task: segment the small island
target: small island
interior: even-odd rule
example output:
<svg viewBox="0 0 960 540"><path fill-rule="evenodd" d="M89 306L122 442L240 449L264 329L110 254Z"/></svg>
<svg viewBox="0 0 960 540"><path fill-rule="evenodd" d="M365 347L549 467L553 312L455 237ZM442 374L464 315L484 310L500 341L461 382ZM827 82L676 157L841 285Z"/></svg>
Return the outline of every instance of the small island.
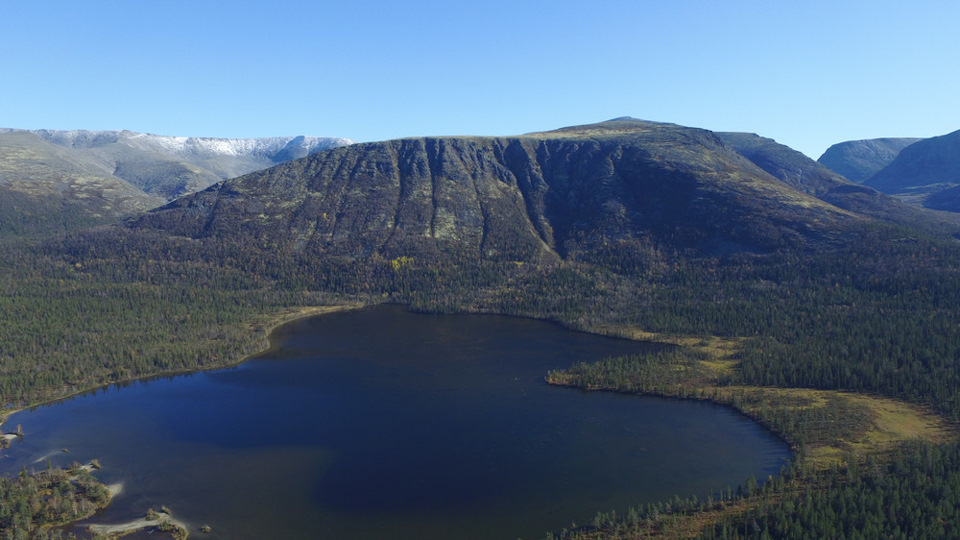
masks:
<svg viewBox="0 0 960 540"><path fill-rule="evenodd" d="M23 437L22 426L18 425L16 433L4 433L0 429L0 448L9 448L13 441L17 440ZM6 418L0 417L0 426Z"/></svg>
<svg viewBox="0 0 960 540"><path fill-rule="evenodd" d="M65 468L54 467L48 463L47 468L39 471L28 471L25 466L15 478L0 477L0 529L14 538L27 537L33 538L51 529L88 518L107 506L123 489L123 483L104 485L91 474L102 467L96 458L83 465L76 462ZM116 538L141 530L148 529L170 533L172 538L182 540L188 537L187 525L172 517L171 511L163 506L160 511L148 510L144 518L117 525L89 525L87 531L99 538ZM5 448L24 436L22 428L18 424L16 433L5 434L0 431L0 444Z"/></svg>

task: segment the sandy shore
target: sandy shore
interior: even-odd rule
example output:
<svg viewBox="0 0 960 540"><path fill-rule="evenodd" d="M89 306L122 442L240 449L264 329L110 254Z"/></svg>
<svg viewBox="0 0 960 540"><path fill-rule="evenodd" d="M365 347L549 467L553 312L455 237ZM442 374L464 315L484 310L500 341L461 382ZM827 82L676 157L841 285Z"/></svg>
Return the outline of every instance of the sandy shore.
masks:
<svg viewBox="0 0 960 540"><path fill-rule="evenodd" d="M106 489L108 490L111 500L112 499L117 496L123 491L124 485L123 483L113 483L115 484L106 485Z"/></svg>
<svg viewBox="0 0 960 540"><path fill-rule="evenodd" d="M111 525L103 524L92 524L87 527L88 532L97 535L105 536L109 538L117 538L140 530L158 527L165 525L171 525L180 529L185 532L189 531L186 524L165 513L159 513L157 519L149 519L143 518L124 523Z"/></svg>

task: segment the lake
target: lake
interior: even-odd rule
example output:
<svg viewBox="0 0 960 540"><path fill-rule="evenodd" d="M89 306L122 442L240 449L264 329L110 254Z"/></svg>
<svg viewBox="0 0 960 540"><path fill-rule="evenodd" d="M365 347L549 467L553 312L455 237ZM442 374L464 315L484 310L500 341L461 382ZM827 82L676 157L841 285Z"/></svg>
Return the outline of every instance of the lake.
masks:
<svg viewBox="0 0 960 540"><path fill-rule="evenodd" d="M26 437L3 454L0 469L14 475L24 465L37 468L99 459L104 468L95 475L106 483L123 482L124 490L103 513L83 523L118 523L165 505L193 528L192 537L217 539L312 538L542 538L545 532L589 522L598 511L625 512L630 505L713 491L740 484L750 473L763 480L789 459L789 447L754 422L729 409L707 403L551 387L543 381L547 371L582 361L645 351L660 346L575 332L549 322L490 315L425 315L388 305L324 315L287 324L272 333L272 349L233 368L115 385L13 415L6 429L22 424ZM213 528L209 536L194 532L205 523Z"/></svg>

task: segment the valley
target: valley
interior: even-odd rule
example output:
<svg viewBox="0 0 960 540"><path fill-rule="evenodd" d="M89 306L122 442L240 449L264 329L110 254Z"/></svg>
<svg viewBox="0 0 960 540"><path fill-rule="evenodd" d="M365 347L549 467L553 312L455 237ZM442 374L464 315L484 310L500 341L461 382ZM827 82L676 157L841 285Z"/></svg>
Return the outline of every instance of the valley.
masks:
<svg viewBox="0 0 960 540"><path fill-rule="evenodd" d="M335 148L217 184L120 223L0 245L0 402L17 409L109 383L231 365L265 347L265 332L280 320L342 305L397 303L428 313L494 313L552 320L576 330L650 337L682 345L678 356L643 356L621 366L613 379L602 363L550 379L563 384L718 401L740 409L775 430L802 454L787 471L709 506L702 501L646 506L635 511L635 521L656 528L671 520L694 536L736 531L747 537L750 513L766 507L765 521L789 514L779 504L811 495L828 498L848 489L890 485L899 469L922 466L909 456L929 455L948 479L956 472L951 450L960 409L960 332L960 249L956 216L922 210L853 182L766 138L628 119L511 137L412 138ZM605 515L592 527L556 535L612 535L624 522ZM923 520L949 523L954 517L923 511ZM828 423L838 416L863 419L846 427ZM909 530L878 518L877 531ZM780 523L804 523L798 511ZM592 369L600 370L597 381L583 382ZM723 519L704 518L712 507ZM839 430L825 434L823 421Z"/></svg>
<svg viewBox="0 0 960 540"><path fill-rule="evenodd" d="M960 163L957 156L960 145L960 131L926 139L892 138L847 142L834 145L818 161L855 181L919 207L954 213L960 211L958 188L960 181Z"/></svg>

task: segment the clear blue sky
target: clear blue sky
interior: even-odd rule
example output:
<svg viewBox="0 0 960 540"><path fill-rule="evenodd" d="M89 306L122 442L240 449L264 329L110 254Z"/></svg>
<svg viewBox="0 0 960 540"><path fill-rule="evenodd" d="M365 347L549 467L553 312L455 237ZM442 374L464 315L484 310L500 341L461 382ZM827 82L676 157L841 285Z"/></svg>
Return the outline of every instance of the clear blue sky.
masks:
<svg viewBox="0 0 960 540"><path fill-rule="evenodd" d="M960 129L960 3L956 1L746 1L730 0L596 1L487 1L483 2L270 0L262 1L0 0L0 128L122 129L166 135L249 137L299 134L346 137L362 141L426 135L509 135L599 121L625 115L722 131L745 131L767 136L817 158L832 142L888 136L932 137Z"/></svg>

